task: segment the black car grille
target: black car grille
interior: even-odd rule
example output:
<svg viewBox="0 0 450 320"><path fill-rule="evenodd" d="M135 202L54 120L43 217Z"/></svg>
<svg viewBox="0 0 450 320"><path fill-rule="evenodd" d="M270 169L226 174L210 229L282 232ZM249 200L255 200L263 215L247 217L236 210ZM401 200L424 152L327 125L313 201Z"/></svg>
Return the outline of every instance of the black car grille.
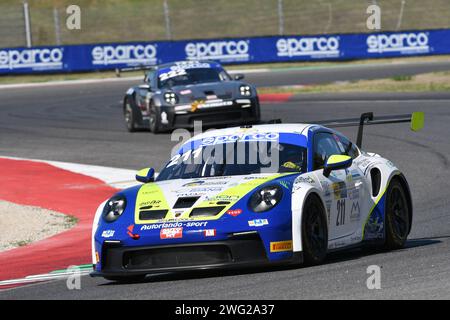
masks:
<svg viewBox="0 0 450 320"><path fill-rule="evenodd" d="M160 248L143 250L126 252L123 257L123 265L125 269L145 269L171 267L193 266L198 265L227 263L232 261L230 249L225 245L206 246L198 245L200 246L184 247Z"/></svg>
<svg viewBox="0 0 450 320"><path fill-rule="evenodd" d="M180 197L182 198L178 198L174 206L172 207L175 209L185 208L189 208L193 206L194 204L200 197Z"/></svg>
<svg viewBox="0 0 450 320"><path fill-rule="evenodd" d="M193 209L190 214L190 217L208 217L215 216L221 212L225 207L226 206L219 206L217 207L213 207L195 208Z"/></svg>
<svg viewBox="0 0 450 320"><path fill-rule="evenodd" d="M163 219L165 218L167 213L168 213L168 210L143 210L139 212L139 219L142 220L156 220Z"/></svg>

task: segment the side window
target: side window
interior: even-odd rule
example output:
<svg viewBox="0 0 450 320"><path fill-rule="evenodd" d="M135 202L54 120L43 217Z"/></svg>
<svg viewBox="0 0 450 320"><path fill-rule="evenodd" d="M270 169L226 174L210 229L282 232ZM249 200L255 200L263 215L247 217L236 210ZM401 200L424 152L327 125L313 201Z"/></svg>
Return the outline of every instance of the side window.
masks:
<svg viewBox="0 0 450 320"><path fill-rule="evenodd" d="M325 163L329 156L337 154L342 154L340 149L333 134L329 133L318 133L314 135L313 158L314 165L313 166L313 170L317 170L323 168Z"/></svg>
<svg viewBox="0 0 450 320"><path fill-rule="evenodd" d="M354 159L358 157L359 155L359 151L357 147L351 142L346 138L341 135L335 135L337 138L336 142L337 140L338 145L342 150L341 154L347 155L353 158Z"/></svg>
<svg viewBox="0 0 450 320"><path fill-rule="evenodd" d="M146 73L144 81L152 87L154 87L154 81L155 71L153 70L151 70Z"/></svg>

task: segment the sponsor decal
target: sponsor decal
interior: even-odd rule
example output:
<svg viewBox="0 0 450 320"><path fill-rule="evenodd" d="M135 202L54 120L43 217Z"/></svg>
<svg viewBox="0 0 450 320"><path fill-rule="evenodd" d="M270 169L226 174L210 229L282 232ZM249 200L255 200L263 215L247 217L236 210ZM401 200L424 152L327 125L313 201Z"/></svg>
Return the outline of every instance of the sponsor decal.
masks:
<svg viewBox="0 0 450 320"><path fill-rule="evenodd" d="M281 180L283 181L279 181L280 185L289 190L290 188L290 183L289 181Z"/></svg>
<svg viewBox="0 0 450 320"><path fill-rule="evenodd" d="M365 171L374 161L370 159L365 158L367 159L363 159L357 162L358 167L362 170L361 171L365 172Z"/></svg>
<svg viewBox="0 0 450 320"><path fill-rule="evenodd" d="M356 188L352 188L348 190L348 197L350 200L354 200L359 198L359 190Z"/></svg>
<svg viewBox="0 0 450 320"><path fill-rule="evenodd" d="M365 226L364 231L364 240L378 239L382 239L384 236L384 219L383 214L379 209L377 206L372 212Z"/></svg>
<svg viewBox="0 0 450 320"><path fill-rule="evenodd" d="M260 227L266 225L270 224L269 223L267 219L254 219L256 220L252 220L248 221L248 225L251 227Z"/></svg>
<svg viewBox="0 0 450 320"><path fill-rule="evenodd" d="M328 198L329 196L330 198L331 193L330 189L330 185L328 181L323 180L319 182L321 183L320 184L322 188L324 193L324 197Z"/></svg>
<svg viewBox="0 0 450 320"><path fill-rule="evenodd" d="M297 178L297 181L300 183L304 182L302 183L314 184L315 182L316 181L312 178L308 176L301 176Z"/></svg>
<svg viewBox="0 0 450 320"><path fill-rule="evenodd" d="M239 134L227 135L212 137L204 138L202 141L202 146L206 146L227 143L234 143L238 141L279 141L279 133L244 133Z"/></svg>
<svg viewBox="0 0 450 320"><path fill-rule="evenodd" d="M242 213L242 209L232 209L234 210L229 210L228 209L227 214L232 216L235 217L241 214Z"/></svg>
<svg viewBox="0 0 450 320"><path fill-rule="evenodd" d="M188 89L180 91L180 94L183 95L188 95L192 93L192 91Z"/></svg>
<svg viewBox="0 0 450 320"><path fill-rule="evenodd" d="M222 201L229 202L233 202L238 201L241 197L237 195L215 195L217 196L207 197L206 197L205 201L218 202Z"/></svg>
<svg viewBox="0 0 450 320"><path fill-rule="evenodd" d="M352 205L351 209L350 218L351 221L355 221L360 220L360 209L359 202L355 201L357 202L353 202Z"/></svg>
<svg viewBox="0 0 450 320"><path fill-rule="evenodd" d="M304 56L314 58L322 58L339 57L340 53L339 46L340 48L340 37L336 36L321 36L319 37L296 37L279 39L276 44L277 52L277 56L282 57L297 57Z"/></svg>
<svg viewBox="0 0 450 320"><path fill-rule="evenodd" d="M270 242L270 252L279 252L292 251L293 248L292 241L280 241L278 242Z"/></svg>
<svg viewBox="0 0 450 320"><path fill-rule="evenodd" d="M213 187L215 186L208 187L204 186L206 187L191 189L191 193L186 196L188 196L200 193L216 192L221 191L224 189L221 187ZM181 196L180 194L184 194L185 192L181 190L180 192L176 191L178 197L182 197Z"/></svg>
<svg viewBox="0 0 450 320"><path fill-rule="evenodd" d="M187 73L185 69L177 68L171 68L170 71L160 73L159 76L160 81L165 81L171 78L177 77L179 76L186 75Z"/></svg>
<svg viewBox="0 0 450 320"><path fill-rule="evenodd" d="M135 234L133 233L134 225L133 223L132 225L128 226L127 230L127 234L134 240L136 240L140 239L140 236L137 234Z"/></svg>
<svg viewBox="0 0 450 320"><path fill-rule="evenodd" d="M142 225L140 230L143 231L147 231L164 229L171 228L197 228L206 227L208 223L207 221L200 221L202 222L196 221L183 222L179 221L171 221L173 222L169 222L150 224Z"/></svg>
<svg viewBox="0 0 450 320"><path fill-rule="evenodd" d="M11 70L29 68L36 70L55 70L64 68L63 67L64 48L36 48L32 49L10 49L0 50L0 70L3 69Z"/></svg>
<svg viewBox="0 0 450 320"><path fill-rule="evenodd" d="M387 162L386 160L386 165L391 168L395 168L395 166L392 162L388 160Z"/></svg>
<svg viewBox="0 0 450 320"><path fill-rule="evenodd" d="M160 234L160 239L173 239L182 238L183 227L178 227L176 228L169 228L161 229Z"/></svg>
<svg viewBox="0 0 450 320"><path fill-rule="evenodd" d="M236 61L249 61L249 40L229 40L227 41L196 42L190 42L185 45L186 60L205 60Z"/></svg>
<svg viewBox="0 0 450 320"><path fill-rule="evenodd" d="M101 236L104 238L109 238L114 236L115 232L115 230L105 230L103 231Z"/></svg>
<svg viewBox="0 0 450 320"><path fill-rule="evenodd" d="M136 44L134 45L109 45L95 46L92 50L92 64L95 65L106 65L105 66L117 64L137 65L142 64L147 65L152 64L156 64L157 46L153 44L144 45Z"/></svg>
<svg viewBox="0 0 450 320"><path fill-rule="evenodd" d="M182 185L182 187L193 187L202 185L206 182L204 181L193 181L195 182L190 182Z"/></svg>
<svg viewBox="0 0 450 320"><path fill-rule="evenodd" d="M327 218L328 226L330 225L331 217L331 210L332 200L326 200L325 203L327 214Z"/></svg>
<svg viewBox="0 0 450 320"><path fill-rule="evenodd" d="M209 230L204 230L203 232L205 237L212 237L216 236L216 229L207 229Z"/></svg>
<svg viewBox="0 0 450 320"><path fill-rule="evenodd" d="M140 210L145 209L149 209L154 207L159 208L162 202L161 200L150 200L152 201L147 201L140 203L139 208L140 206Z"/></svg>
<svg viewBox="0 0 450 320"><path fill-rule="evenodd" d="M345 182L337 182L332 184L333 193L336 201L337 200L347 198L347 190Z"/></svg>
<svg viewBox="0 0 450 320"><path fill-rule="evenodd" d="M371 35L367 37L367 53L396 53L409 54L426 53L430 52L428 33L424 32L404 32L406 33L384 34Z"/></svg>
<svg viewBox="0 0 450 320"><path fill-rule="evenodd" d="M199 181L195 181L184 184L182 187L188 187L205 186L214 186L225 185L229 182L227 181L213 181L197 180Z"/></svg>

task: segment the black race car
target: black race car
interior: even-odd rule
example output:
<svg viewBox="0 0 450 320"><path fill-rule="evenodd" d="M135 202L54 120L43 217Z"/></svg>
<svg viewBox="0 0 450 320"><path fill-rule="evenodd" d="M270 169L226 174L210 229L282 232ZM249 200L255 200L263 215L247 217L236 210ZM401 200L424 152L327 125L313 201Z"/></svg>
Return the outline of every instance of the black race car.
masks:
<svg viewBox="0 0 450 320"><path fill-rule="evenodd" d="M248 83L242 82L243 75L235 75L233 79L223 68L219 63L207 61L182 61L157 66L147 69L143 84L131 88L127 91L123 103L123 110L127 129L131 132L141 129L148 129L154 133L170 130L176 128L193 128L195 121L202 121L203 126L214 126L256 123L260 121L260 108L256 88Z"/></svg>

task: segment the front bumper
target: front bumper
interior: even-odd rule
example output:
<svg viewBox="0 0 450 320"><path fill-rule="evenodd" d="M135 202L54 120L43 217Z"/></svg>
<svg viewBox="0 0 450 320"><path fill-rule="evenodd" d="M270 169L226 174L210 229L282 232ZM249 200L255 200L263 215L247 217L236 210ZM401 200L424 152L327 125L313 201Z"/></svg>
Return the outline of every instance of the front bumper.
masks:
<svg viewBox="0 0 450 320"><path fill-rule="evenodd" d="M181 104L174 106L161 106L161 113L165 112L165 123L162 122L163 127L167 129L174 128L194 128L194 121L202 121L203 126L216 126L225 125L255 123L260 120L260 111L259 102L257 97L243 99L225 100L217 102L213 101L207 101L194 106L191 104Z"/></svg>
<svg viewBox="0 0 450 320"><path fill-rule="evenodd" d="M302 264L302 253L293 254L291 258L277 261L269 261L263 243L256 233L251 235L236 237L225 240L199 243L179 244L167 246L123 247L119 244L103 245L101 261L102 269L93 272L90 276L113 277L122 277L161 273L216 269L229 269L292 264Z"/></svg>

